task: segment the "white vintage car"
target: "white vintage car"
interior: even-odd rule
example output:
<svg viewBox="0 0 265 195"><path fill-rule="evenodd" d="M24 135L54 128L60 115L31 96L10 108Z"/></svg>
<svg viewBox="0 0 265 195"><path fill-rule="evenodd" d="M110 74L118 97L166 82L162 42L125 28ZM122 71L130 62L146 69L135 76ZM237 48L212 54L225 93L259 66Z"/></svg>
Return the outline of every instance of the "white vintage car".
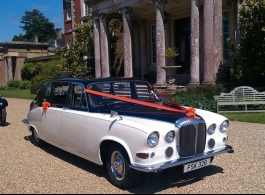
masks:
<svg viewBox="0 0 265 195"><path fill-rule="evenodd" d="M200 109L184 107L169 99L161 100L166 98L156 92L148 82L142 79L132 78L117 78L95 79L90 80L66 78L50 81L42 87L35 99L31 104L27 117L23 121L27 126L28 130L32 133L33 143L38 146L48 143L99 165L106 165L110 181L114 185L122 189L130 187L137 182L142 172L160 172L165 169L177 166L183 166L184 173L208 166L216 155L234 152L233 148L226 144L228 138L227 134L229 123L228 119L221 115Z"/></svg>

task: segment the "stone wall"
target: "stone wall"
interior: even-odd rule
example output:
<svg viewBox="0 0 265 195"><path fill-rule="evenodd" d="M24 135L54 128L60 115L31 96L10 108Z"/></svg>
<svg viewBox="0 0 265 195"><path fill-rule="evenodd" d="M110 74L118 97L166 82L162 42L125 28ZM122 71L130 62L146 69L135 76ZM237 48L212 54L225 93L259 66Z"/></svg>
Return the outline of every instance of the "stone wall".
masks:
<svg viewBox="0 0 265 195"><path fill-rule="evenodd" d="M5 85L5 73L4 62L3 55L4 54L0 53L0 86Z"/></svg>

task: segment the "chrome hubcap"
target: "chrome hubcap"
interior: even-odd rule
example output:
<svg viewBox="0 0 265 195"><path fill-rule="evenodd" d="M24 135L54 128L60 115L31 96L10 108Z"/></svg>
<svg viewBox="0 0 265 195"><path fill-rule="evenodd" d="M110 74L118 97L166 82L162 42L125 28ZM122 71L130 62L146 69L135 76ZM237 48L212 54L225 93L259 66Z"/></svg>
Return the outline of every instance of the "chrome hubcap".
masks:
<svg viewBox="0 0 265 195"><path fill-rule="evenodd" d="M121 180L124 178L125 172L125 163L123 157L120 153L121 152L116 151L112 153L111 160L111 168L112 172L116 179Z"/></svg>

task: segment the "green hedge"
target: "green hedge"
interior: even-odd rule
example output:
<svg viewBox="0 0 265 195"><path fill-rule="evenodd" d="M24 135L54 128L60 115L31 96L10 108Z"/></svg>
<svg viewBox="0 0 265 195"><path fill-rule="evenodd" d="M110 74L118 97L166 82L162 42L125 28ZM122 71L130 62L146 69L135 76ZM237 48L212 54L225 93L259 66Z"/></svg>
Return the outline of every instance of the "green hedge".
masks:
<svg viewBox="0 0 265 195"><path fill-rule="evenodd" d="M214 112L216 112L216 101L214 100L214 96L219 94L223 92L227 92L223 85L219 84L215 84L217 85L204 85L188 86L185 91L181 91L176 93L173 98L176 102L183 106L193 107L195 108L199 108L199 102L202 106L202 109L207 110Z"/></svg>

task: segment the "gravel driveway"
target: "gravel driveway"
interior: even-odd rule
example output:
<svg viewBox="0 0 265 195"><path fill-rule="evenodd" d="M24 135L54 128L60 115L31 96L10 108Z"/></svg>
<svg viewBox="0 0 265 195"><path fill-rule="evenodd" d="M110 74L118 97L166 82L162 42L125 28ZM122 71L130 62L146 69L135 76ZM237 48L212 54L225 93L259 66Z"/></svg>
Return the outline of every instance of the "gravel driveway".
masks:
<svg viewBox="0 0 265 195"><path fill-rule="evenodd" d="M234 147L235 153L216 156L211 165L202 169L183 174L179 168L168 169L159 174L153 173L147 173L143 175L139 184L130 190L120 190L109 183L107 179L107 173L103 167L99 166L49 145L42 148L35 147L31 142L31 136L25 125L21 122L26 116L29 107L30 101L26 100L7 98L9 105L7 108L7 125L0 128L0 194L24 194L35 193L42 194L46 193L67 194L73 193L84 194L84 193L105 194L115 193L122 194L136 193L157 194L186 194L190 193L197 194L249 194L253 193L260 194L265 194L265 125L239 122L231 122L230 129L228 133L228 144Z"/></svg>

